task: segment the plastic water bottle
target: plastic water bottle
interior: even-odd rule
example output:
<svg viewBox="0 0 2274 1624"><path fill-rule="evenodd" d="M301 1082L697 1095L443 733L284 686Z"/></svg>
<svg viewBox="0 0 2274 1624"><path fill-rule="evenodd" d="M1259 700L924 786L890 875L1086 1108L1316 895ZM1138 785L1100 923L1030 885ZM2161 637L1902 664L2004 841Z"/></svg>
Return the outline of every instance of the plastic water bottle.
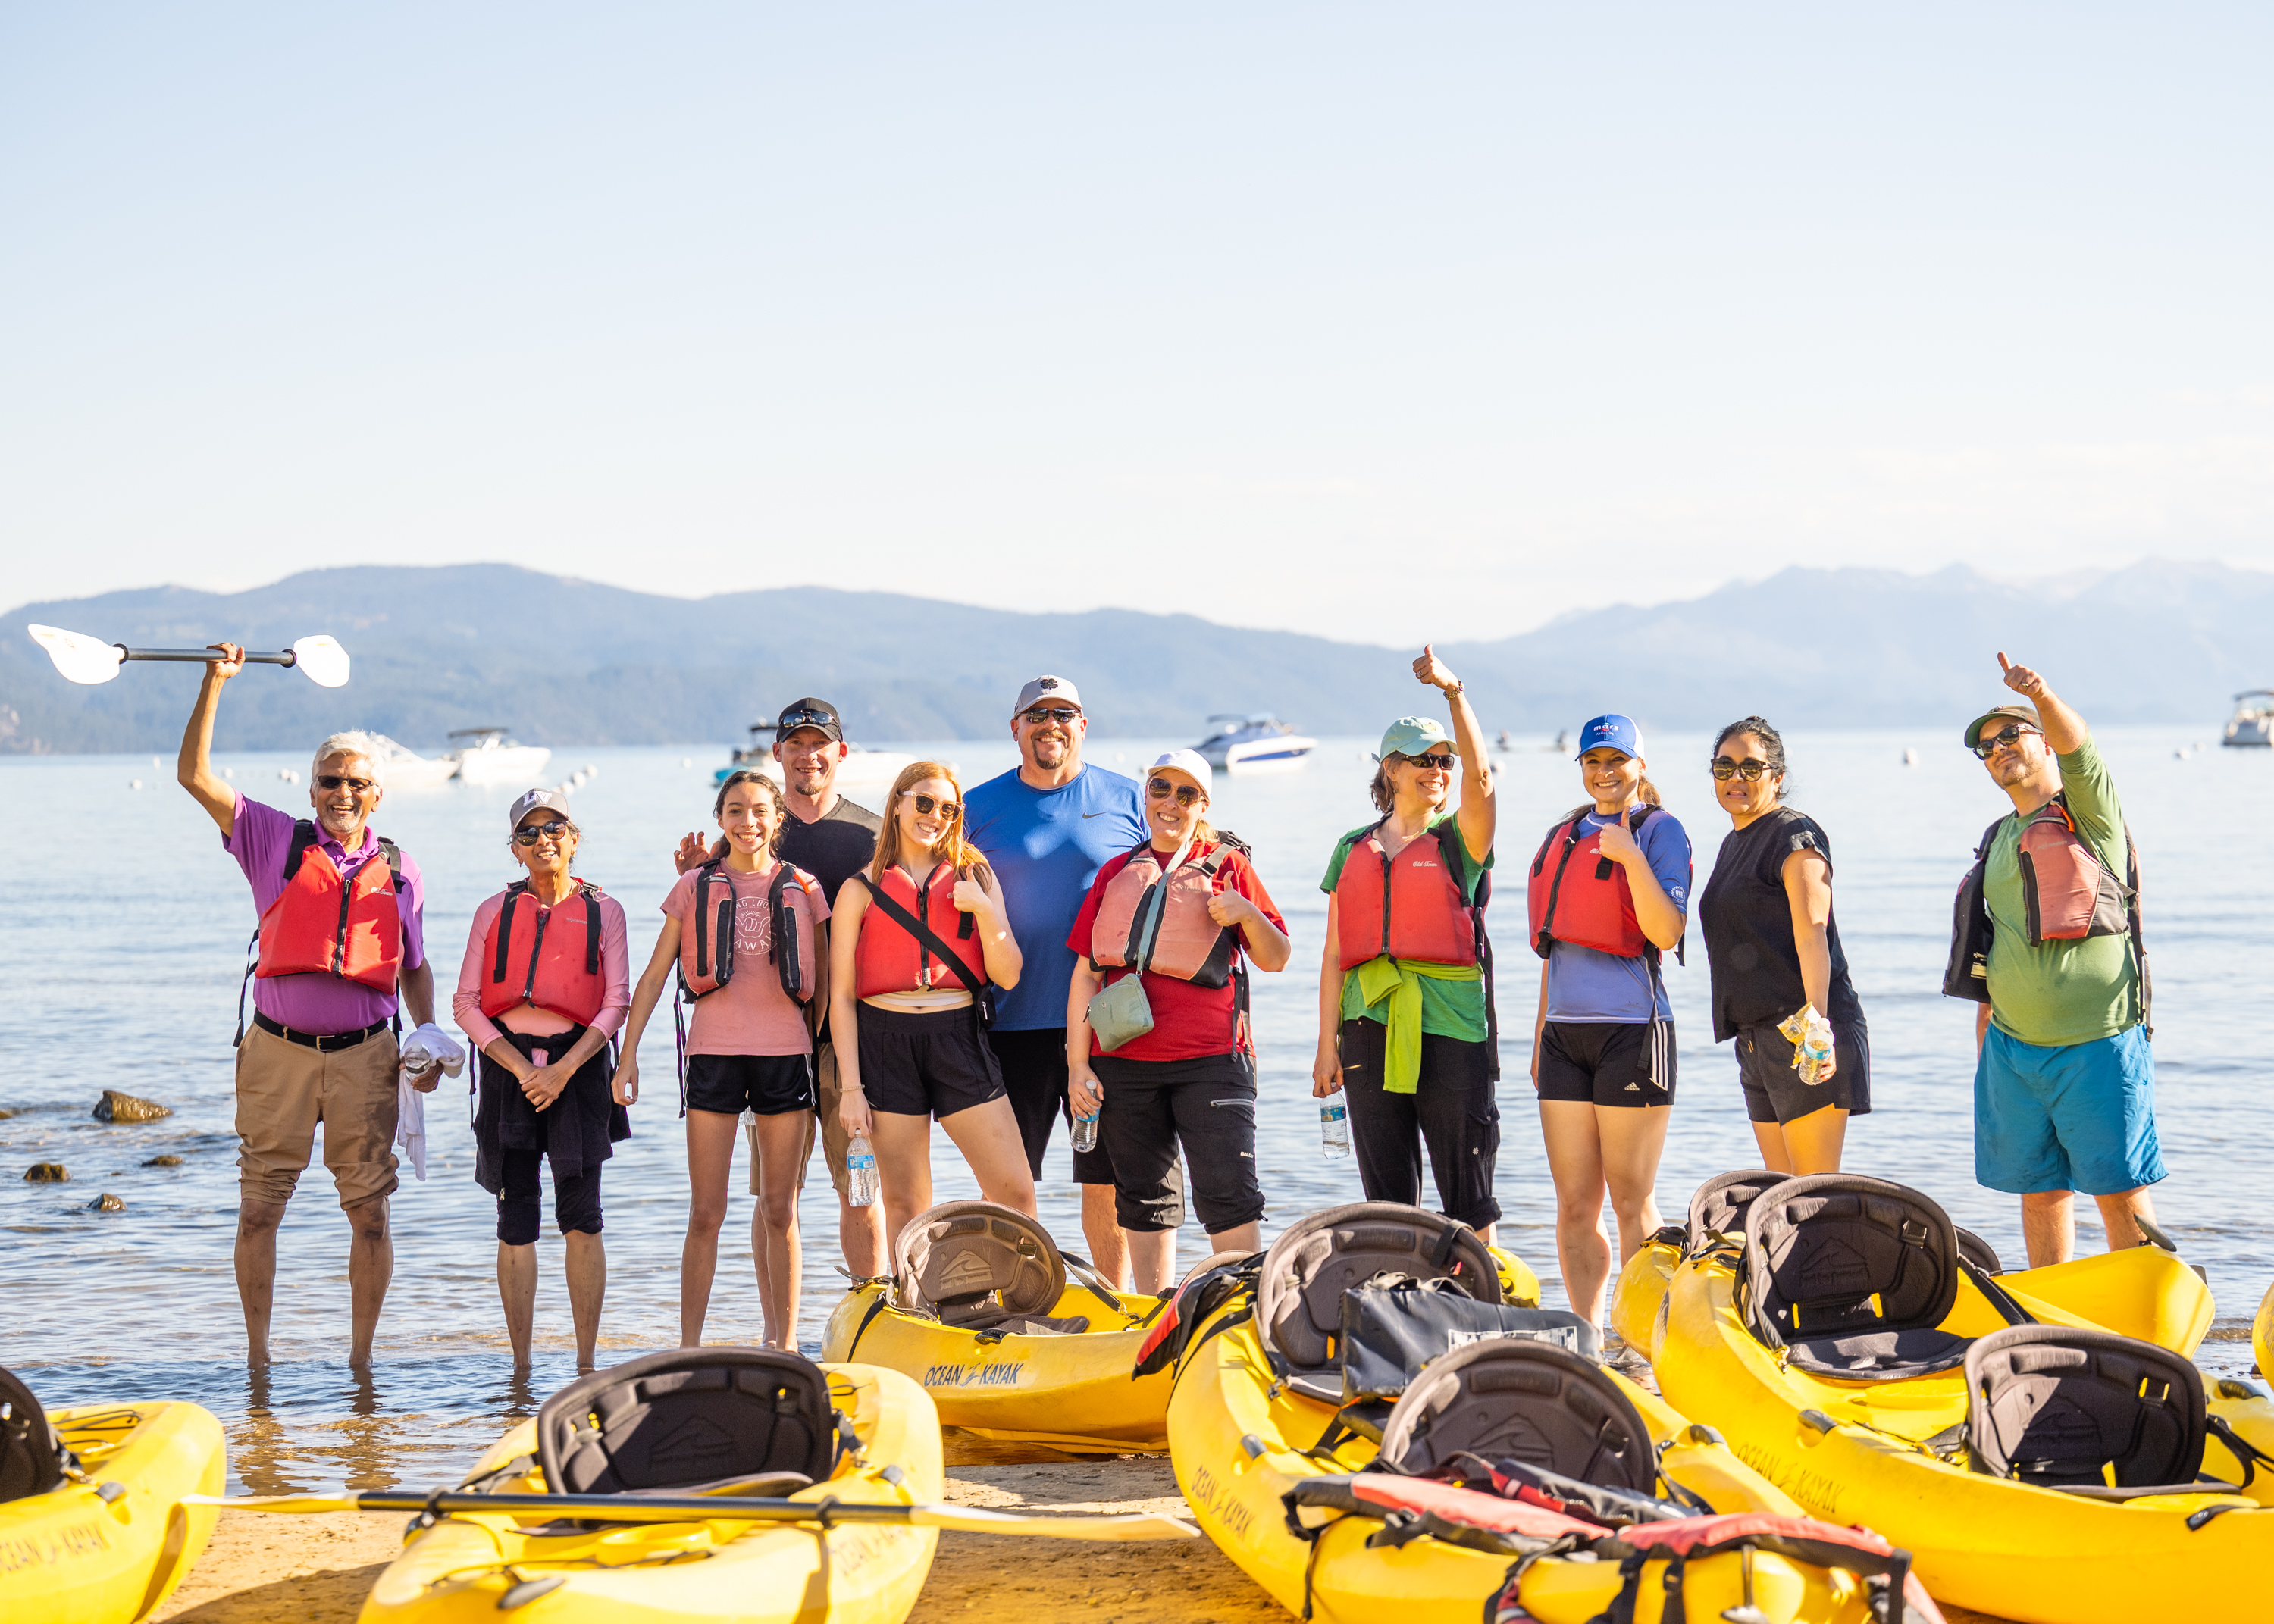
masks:
<svg viewBox="0 0 2274 1624"><path fill-rule="evenodd" d="M874 1154L866 1135L855 1134L850 1139L847 1154L848 1182L847 1201L853 1207L865 1207L874 1204L878 1195L878 1181Z"/></svg>
<svg viewBox="0 0 2274 1624"><path fill-rule="evenodd" d="M1071 1138L1073 1149L1080 1154L1096 1150L1099 1139L1098 1113L1092 1112L1075 1116L1072 1124Z"/></svg>
<svg viewBox="0 0 2274 1624"><path fill-rule="evenodd" d="M1328 1159L1339 1159L1350 1155L1350 1139L1346 1107L1342 1095L1337 1094L1322 1101L1320 1109L1321 1129L1321 1154Z"/></svg>

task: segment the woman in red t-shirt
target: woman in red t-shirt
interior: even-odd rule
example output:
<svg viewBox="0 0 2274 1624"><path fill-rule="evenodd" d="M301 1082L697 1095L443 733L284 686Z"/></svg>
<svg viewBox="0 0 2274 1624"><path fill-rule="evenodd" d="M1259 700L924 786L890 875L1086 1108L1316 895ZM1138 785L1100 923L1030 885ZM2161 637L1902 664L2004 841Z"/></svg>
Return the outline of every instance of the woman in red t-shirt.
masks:
<svg viewBox="0 0 2274 1624"><path fill-rule="evenodd" d="M1100 1136L1115 1169L1117 1222L1128 1235L1136 1290L1158 1291L1171 1282L1181 1203L1175 1171L1179 1144L1191 1169L1194 1207L1216 1252L1259 1252L1264 1201L1255 1168L1255 1055L1246 1018L1242 948L1258 968L1274 972L1286 965L1291 948L1284 924L1239 841L1207 823L1212 771L1196 751L1178 748L1159 756L1145 781L1148 842L1104 864L1078 914L1068 944L1078 957L1067 1006L1069 1097L1077 1114L1099 1116ZM1132 974L1135 965L1154 1025L1109 1054L1098 1046L1087 1013L1093 996Z"/></svg>
<svg viewBox="0 0 2274 1624"><path fill-rule="evenodd" d="M690 1206L681 1266L681 1346L699 1346L716 1265L718 1236L730 1202L729 1177L742 1115L751 1113L762 1177L750 1235L764 1314L764 1345L794 1350L801 1254L795 1202L815 1101L812 1031L827 1001L829 900L813 876L779 861L775 850L787 818L781 787L755 771L737 771L719 786L713 810L727 840L725 853L681 876L662 906L666 919L651 960L633 995L619 1071L636 1095L638 1040L674 968L680 968L696 998L685 1042L683 1091L690 1179ZM776 898L781 909L787 943L776 941Z"/></svg>

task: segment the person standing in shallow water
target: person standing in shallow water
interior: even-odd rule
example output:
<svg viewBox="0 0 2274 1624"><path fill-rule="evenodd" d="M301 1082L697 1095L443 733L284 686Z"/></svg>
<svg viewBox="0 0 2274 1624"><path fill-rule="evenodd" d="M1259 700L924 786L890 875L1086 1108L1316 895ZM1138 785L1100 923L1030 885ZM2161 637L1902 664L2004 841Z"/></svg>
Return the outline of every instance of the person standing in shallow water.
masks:
<svg viewBox="0 0 2274 1624"><path fill-rule="evenodd" d="M624 1080L612 1076L606 1045L624 1019L629 1000L627 926L621 905L570 871L581 837L560 791L532 788L516 801L509 813L510 850L527 875L476 908L453 1002L454 1017L481 1055L475 1122L476 1182L497 1198L497 1281L516 1371L531 1367L541 1205L540 1165L552 1163L556 1225L567 1242L566 1271L580 1372L592 1370L606 1274L600 1189L602 1165L629 1132Z"/></svg>
<svg viewBox="0 0 2274 1624"><path fill-rule="evenodd" d="M388 1199L397 1188L398 1045L390 1026L403 1006L418 1026L433 1019L433 983L423 942L423 882L414 861L367 827L384 795L377 741L360 733L335 734L318 747L311 767L309 821L242 796L214 771L209 754L221 688L244 668L243 649L222 643L223 660L208 665L180 747L177 778L214 821L252 886L260 921L259 957L252 975L253 1022L239 1034L235 1078L241 1189L234 1263L252 1365L268 1365L278 1227L322 1124L324 1157L350 1227L351 1365L367 1365L394 1264ZM432 1072L418 1089L430 1093L440 1079Z"/></svg>
<svg viewBox="0 0 2274 1624"><path fill-rule="evenodd" d="M1833 915L1829 838L1813 819L1782 803L1787 754L1780 733L1763 718L1751 716L1721 730L1710 766L1717 800L1733 823L1698 902L1711 974L1715 1040L1734 1041L1746 1111L1766 1169L1798 1175L1838 1171L1849 1117L1870 1111L1868 1031ZM1829 1075L1803 1082L1794 1068L1794 1043L1777 1029L1787 1018L1811 1009L1828 1019L1835 1037Z"/></svg>

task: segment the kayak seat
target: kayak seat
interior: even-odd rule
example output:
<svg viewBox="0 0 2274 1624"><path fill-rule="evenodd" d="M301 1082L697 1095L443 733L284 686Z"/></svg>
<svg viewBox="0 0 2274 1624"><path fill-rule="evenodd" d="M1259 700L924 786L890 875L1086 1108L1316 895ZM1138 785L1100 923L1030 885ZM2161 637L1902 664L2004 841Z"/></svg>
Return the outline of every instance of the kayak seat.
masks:
<svg viewBox="0 0 2274 1624"><path fill-rule="evenodd" d="M66 1455L41 1404L26 1385L11 1372L0 1367L0 1503L49 1492L63 1484Z"/></svg>
<svg viewBox="0 0 2274 1624"><path fill-rule="evenodd" d="M836 1425L825 1375L813 1362L785 1350L711 1346L646 1355L579 1379L555 1393L540 1409L537 1425L538 1464L552 1492L564 1493L697 1492L731 1479L791 1472L817 1482L830 1476Z"/></svg>
<svg viewBox="0 0 2274 1624"><path fill-rule="evenodd" d="M1490 1462L1511 1461L1585 1483L1651 1496L1656 1488L1656 1457L1648 1427L1630 1400L1594 1362L1552 1343L1526 1340L1492 1340L1467 1343L1431 1360L1407 1387L1384 1425L1378 1459L1402 1474L1427 1477L1465 1454Z"/></svg>
<svg viewBox="0 0 2274 1624"><path fill-rule="evenodd" d="M1690 1204L1685 1230L1686 1249L1693 1252L1702 1248L1710 1234L1717 1233L1734 1237L1742 1235L1746 1216L1755 1198L1792 1176L1758 1169L1723 1173L1704 1183L1694 1192Z"/></svg>
<svg viewBox="0 0 2274 1624"><path fill-rule="evenodd" d="M1993 1246L1977 1233L1961 1227L1954 1229L1959 1254L1962 1259L1984 1274L1994 1276L2004 1273L2002 1263Z"/></svg>
<svg viewBox="0 0 2274 1624"><path fill-rule="evenodd" d="M917 1215L904 1228L896 1248L898 1300L902 1308L935 1314L945 1324L975 1329L993 1329L1008 1320L1022 1320L1044 1328L1019 1334L1063 1334L1087 1327L1087 1321L1053 1320L1045 1317L1066 1289L1066 1263L1046 1229L1035 1219L1015 1210L984 1201L944 1203Z"/></svg>
<svg viewBox="0 0 2274 1624"><path fill-rule="evenodd" d="M1829 1174L1785 1179L1753 1198L1744 1222L1741 1306L1746 1327L1766 1347L1783 1350L1792 1368L1854 1382L1901 1380L1955 1368L1964 1361L1969 1340L1938 1328L1954 1304L1961 1269L1955 1229L1945 1211L1924 1194L1888 1181L1857 1175Z"/></svg>
<svg viewBox="0 0 2274 1624"><path fill-rule="evenodd" d="M1966 1431L1970 1466L1992 1476L2101 1498L2121 1499L2142 1493L2201 1492L2211 1485L2198 1481L2207 1435L2205 1395L2200 1374L2190 1360L2164 1348L2103 1330L2027 1324L2003 1329L1975 1341L1965 1359L1969 1406Z"/></svg>
<svg viewBox="0 0 2274 1624"><path fill-rule="evenodd" d="M1276 1375L1295 1391L1338 1406L1343 1401L1343 1371L1337 1339L1342 1328L1344 1295L1387 1271L1421 1282L1447 1279L1469 1297L1491 1304L1502 1301L1496 1266L1480 1237L1469 1227L1419 1207L1391 1203L1360 1202L1322 1210L1299 1220L1276 1237L1264 1255L1257 1282L1255 1318Z"/></svg>

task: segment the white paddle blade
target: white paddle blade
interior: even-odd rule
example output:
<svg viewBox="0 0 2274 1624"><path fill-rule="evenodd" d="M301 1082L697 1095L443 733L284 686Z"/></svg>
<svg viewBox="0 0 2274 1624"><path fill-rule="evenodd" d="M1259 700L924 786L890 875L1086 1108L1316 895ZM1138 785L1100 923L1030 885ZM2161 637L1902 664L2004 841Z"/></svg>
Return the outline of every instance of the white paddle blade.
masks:
<svg viewBox="0 0 2274 1624"><path fill-rule="evenodd" d="M28 633L48 653L57 671L72 682L92 686L109 681L117 676L124 655L118 646L83 634L34 624L26 627Z"/></svg>
<svg viewBox="0 0 2274 1624"><path fill-rule="evenodd" d="M292 646L297 667L317 684L328 688L345 686L350 678L350 658L346 650L329 635L318 635L299 639Z"/></svg>

